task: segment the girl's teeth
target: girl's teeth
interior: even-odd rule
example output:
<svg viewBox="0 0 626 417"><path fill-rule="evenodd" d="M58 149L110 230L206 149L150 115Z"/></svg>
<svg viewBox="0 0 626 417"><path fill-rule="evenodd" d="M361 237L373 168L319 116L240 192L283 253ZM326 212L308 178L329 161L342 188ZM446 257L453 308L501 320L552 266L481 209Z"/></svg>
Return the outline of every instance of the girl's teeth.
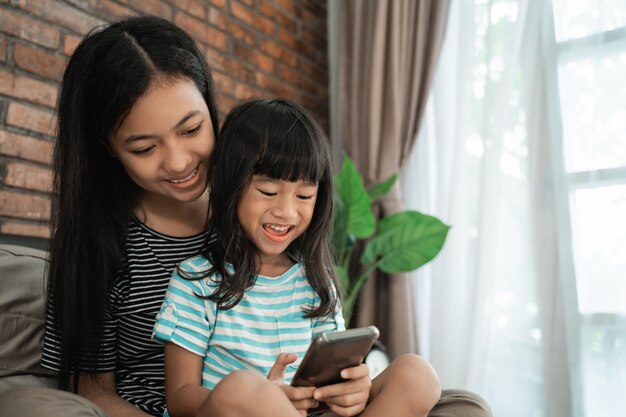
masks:
<svg viewBox="0 0 626 417"><path fill-rule="evenodd" d="M288 226L284 226L268 225L268 227L274 230L282 232L283 231L287 230L290 227Z"/></svg>
<svg viewBox="0 0 626 417"><path fill-rule="evenodd" d="M196 175L197 171L197 167L189 176L183 179L179 180L169 180L169 182L176 183L180 183L188 180L192 178Z"/></svg>

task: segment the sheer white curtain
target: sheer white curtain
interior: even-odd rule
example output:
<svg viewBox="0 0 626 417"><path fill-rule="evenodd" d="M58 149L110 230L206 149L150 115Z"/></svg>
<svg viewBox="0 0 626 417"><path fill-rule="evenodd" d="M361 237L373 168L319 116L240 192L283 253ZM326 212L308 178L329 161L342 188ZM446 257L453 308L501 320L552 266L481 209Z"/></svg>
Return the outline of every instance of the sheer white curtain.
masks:
<svg viewBox="0 0 626 417"><path fill-rule="evenodd" d="M565 47L554 37L551 2L528 0L467 0L452 2L449 25L425 121L410 162L402 177L407 206L438 216L453 226L441 256L416 274L421 351L438 371L444 387L468 388L484 396L498 417L564 417L623 416L626 409L626 330L623 324L626 311L626 268L619 272L626 258L626 232L618 231L613 237L604 239L612 253L594 258L596 264L606 263L616 286L607 285L601 297L622 300L621 307L601 308L587 315L579 302L586 288L572 254L576 252L575 214L591 204L575 206L578 172L572 173L564 168L565 153L561 139L567 136L566 96L579 87L564 84L567 63L560 57ZM612 181L613 209L626 207L625 145L617 145L611 154L625 156L619 167L601 171ZM626 20L615 22L626 9L624 0L606 1L613 4L600 12L614 16L612 25L623 25ZM598 3L582 0L568 2L572 10L589 16ZM594 212L594 218L611 215L609 224L618 229L625 222L608 210ZM611 35L587 40L587 45L626 35L626 31L612 31ZM613 113L626 109L626 97L613 99ZM579 101L604 100L591 91L579 93ZM619 69L626 69L626 57L614 60ZM561 20L583 24L564 12ZM612 134L625 133L625 121ZM615 94L626 92L616 84ZM597 139L589 135L590 149Z"/></svg>

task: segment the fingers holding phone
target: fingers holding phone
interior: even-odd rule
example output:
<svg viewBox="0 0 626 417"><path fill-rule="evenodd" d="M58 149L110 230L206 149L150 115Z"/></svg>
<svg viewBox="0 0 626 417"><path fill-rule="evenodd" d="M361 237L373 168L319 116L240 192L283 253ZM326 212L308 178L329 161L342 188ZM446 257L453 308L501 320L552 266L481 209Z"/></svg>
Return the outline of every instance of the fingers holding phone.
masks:
<svg viewBox="0 0 626 417"><path fill-rule="evenodd" d="M299 355L292 353L280 353L266 378L278 385L301 415L306 416L308 409L317 407L319 405L317 401L313 399L314 387L294 387L284 384L285 368L290 364L296 361Z"/></svg>
<svg viewBox="0 0 626 417"><path fill-rule="evenodd" d="M367 365L363 364L358 366L344 369L341 372L341 376L345 381L315 389L313 398L319 401L323 401L335 414L346 417L356 415L360 413L364 410L368 400L371 386L371 381L369 377L369 369Z"/></svg>
<svg viewBox="0 0 626 417"><path fill-rule="evenodd" d="M289 364L293 363L298 359L298 355L294 353L280 353L277 357L275 362L268 374L267 377L270 381L283 383L286 368Z"/></svg>

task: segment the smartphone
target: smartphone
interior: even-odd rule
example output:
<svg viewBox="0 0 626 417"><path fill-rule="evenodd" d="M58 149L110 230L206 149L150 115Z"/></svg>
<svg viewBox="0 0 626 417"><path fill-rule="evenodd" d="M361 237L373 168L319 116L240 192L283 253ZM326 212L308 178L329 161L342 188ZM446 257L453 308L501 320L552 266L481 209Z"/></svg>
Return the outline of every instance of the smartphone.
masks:
<svg viewBox="0 0 626 417"><path fill-rule="evenodd" d="M360 365L379 336L379 330L373 326L323 333L315 336L295 374L291 386L319 387L345 381L340 375L341 370ZM326 403L320 403L320 407L308 411L308 415L315 415L328 410Z"/></svg>

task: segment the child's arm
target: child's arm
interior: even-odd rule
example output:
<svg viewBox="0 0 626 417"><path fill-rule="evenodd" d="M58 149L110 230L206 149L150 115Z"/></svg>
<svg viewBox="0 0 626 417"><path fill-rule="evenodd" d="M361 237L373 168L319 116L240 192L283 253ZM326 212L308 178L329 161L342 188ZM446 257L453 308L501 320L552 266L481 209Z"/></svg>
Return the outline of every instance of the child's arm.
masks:
<svg viewBox="0 0 626 417"><path fill-rule="evenodd" d="M202 387L201 378L203 358L171 342L165 343L165 386L167 410L171 417L192 417L196 415L201 405L211 392L208 388Z"/></svg>

